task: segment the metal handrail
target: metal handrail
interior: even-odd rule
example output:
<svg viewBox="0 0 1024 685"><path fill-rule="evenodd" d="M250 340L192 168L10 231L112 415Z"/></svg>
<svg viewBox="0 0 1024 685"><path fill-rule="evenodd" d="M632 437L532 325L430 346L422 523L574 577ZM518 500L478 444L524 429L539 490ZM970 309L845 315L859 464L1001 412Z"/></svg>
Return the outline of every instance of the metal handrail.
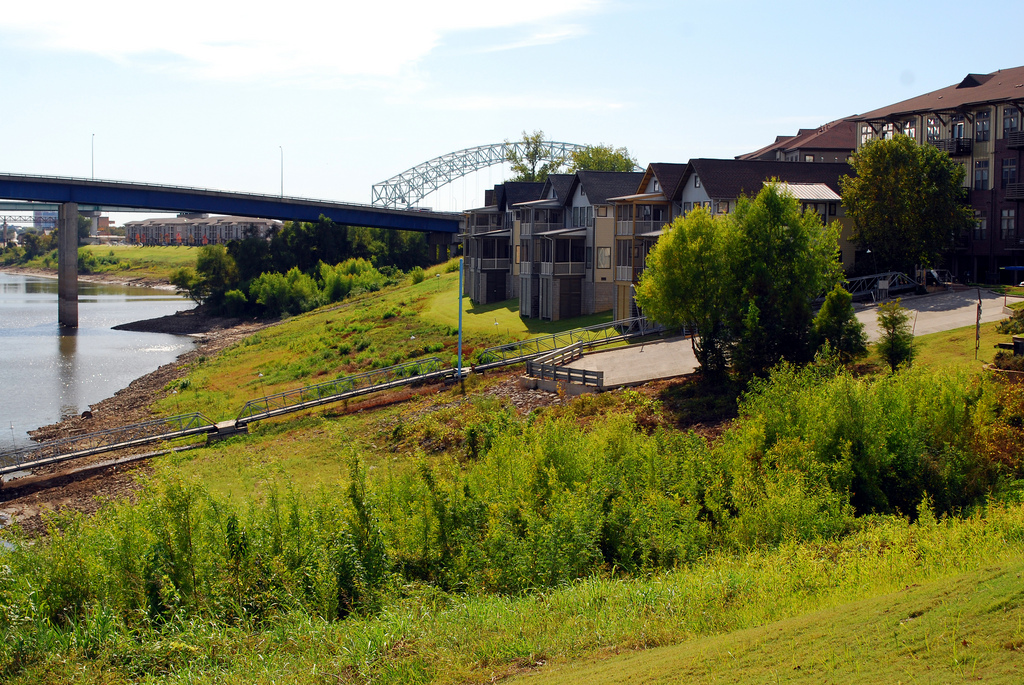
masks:
<svg viewBox="0 0 1024 685"><path fill-rule="evenodd" d="M394 384L398 380L411 382L417 379L423 379L445 372L441 361L437 356L395 365L292 390L285 391L248 401L243 407L236 418L236 423L244 423L271 416L331 402L355 391Z"/></svg>
<svg viewBox="0 0 1024 685"><path fill-rule="evenodd" d="M37 466L122 448L215 431L217 426L202 413L194 412L186 414L148 421L110 429L77 435L46 442L34 447L0 456L5 463L0 467L0 474L8 473L30 466Z"/></svg>
<svg viewBox="0 0 1024 685"><path fill-rule="evenodd" d="M629 318L577 329L488 348L478 354L479 363L474 367L481 370L524 361L568 346L579 341L604 341L621 336L625 332L647 334L664 330L660 325L649 321L643 316Z"/></svg>

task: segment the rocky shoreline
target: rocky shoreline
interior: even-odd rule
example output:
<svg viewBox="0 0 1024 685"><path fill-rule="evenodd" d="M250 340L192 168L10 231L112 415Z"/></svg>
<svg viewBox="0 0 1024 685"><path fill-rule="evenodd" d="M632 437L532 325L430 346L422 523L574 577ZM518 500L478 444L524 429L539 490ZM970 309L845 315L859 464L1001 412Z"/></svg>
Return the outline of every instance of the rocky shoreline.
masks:
<svg viewBox="0 0 1024 685"><path fill-rule="evenodd" d="M167 291L176 291L175 287L166 280L141 277L133 277L119 276L115 274L80 274L77 279L80 281L105 285L113 285L143 287ZM2 272L53 279L57 278L56 270L50 270L16 266L2 266L0 270Z"/></svg>
<svg viewBox="0 0 1024 685"><path fill-rule="evenodd" d="M171 315L119 325L115 329L194 336L198 340L196 346L176 359L137 379L113 395L91 406L88 412L31 431L30 436L39 442L79 434L104 430L153 418L150 406L166 395L168 383L186 375L193 362L201 356L211 357L232 344L272 324L261 321L209 316L199 308ZM87 513L95 511L102 500L132 496L139 486L132 472L147 469L145 461L99 467L110 458L107 454L60 464L34 469L31 477L11 480L0 487L0 527L14 519L27 534L45 534L45 524L41 514L49 510L70 509ZM173 289L168 283L143 283L138 280L107 279L92 275L91 282ZM5 268L5 272L53 278L54 274L32 269ZM91 465L99 466L84 477L64 477L64 473L72 469L80 470ZM146 452L150 447L143 446L133 450L124 450L122 454Z"/></svg>

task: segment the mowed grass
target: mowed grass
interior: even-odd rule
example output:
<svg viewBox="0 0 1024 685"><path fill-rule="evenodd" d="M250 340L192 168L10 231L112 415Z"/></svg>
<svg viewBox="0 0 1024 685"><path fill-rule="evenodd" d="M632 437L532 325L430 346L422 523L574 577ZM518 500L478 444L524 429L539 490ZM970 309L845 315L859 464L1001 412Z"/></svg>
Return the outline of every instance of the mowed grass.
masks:
<svg viewBox="0 0 1024 685"><path fill-rule="evenodd" d="M420 284L405 283L291 318L257 333L210 359L198 360L190 370L186 383L174 385L178 391L157 403L156 409L165 414L199 411L216 421L235 416L247 400L401 363L436 357L445 365L455 366L458 343L458 273L435 267ZM476 351L527 337L611 321L610 313L537 325L519 320L517 308L506 303L485 308L475 307L465 298L463 354L465 364L472 364ZM493 325L500 312L499 326Z"/></svg>
<svg viewBox="0 0 1024 685"><path fill-rule="evenodd" d="M180 267L194 267L198 248L187 246L144 246L122 245L111 246L95 245L87 245L79 248L95 256L99 263L91 269L91 273L104 274L126 278L168 281L172 272ZM51 270L55 272L57 267L56 251L30 260L25 266L32 268Z"/></svg>
<svg viewBox="0 0 1024 685"><path fill-rule="evenodd" d="M965 368L981 372L984 366L991 363L997 351L996 344L1000 342L1010 342L1010 336L997 333L998 322L984 323L980 328L980 342L975 360L975 349L976 329L974 325L915 337L916 350L913 364L935 369L946 368ZM875 345L871 345L865 363L882 371L888 368L878 355Z"/></svg>
<svg viewBox="0 0 1024 685"><path fill-rule="evenodd" d="M1024 663L1024 558L929 583L909 585L900 591L723 635L604 659L542 669L539 674L510 681L535 685L587 682L632 683L726 682L731 683L869 683L956 682L1021 683Z"/></svg>

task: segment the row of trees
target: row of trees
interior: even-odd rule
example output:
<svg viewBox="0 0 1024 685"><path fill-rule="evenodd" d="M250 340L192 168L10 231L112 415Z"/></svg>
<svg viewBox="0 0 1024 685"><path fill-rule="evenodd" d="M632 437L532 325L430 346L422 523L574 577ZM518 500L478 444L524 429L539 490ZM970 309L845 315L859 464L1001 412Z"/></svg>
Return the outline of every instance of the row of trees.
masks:
<svg viewBox="0 0 1024 685"><path fill-rule="evenodd" d="M199 249L195 268L180 268L171 275L171 283L200 305L207 305L212 312L232 315L297 313L346 297L351 291L375 291L404 272L420 268L428 263L426 235L421 233L339 225L324 216L317 223L289 222L268 241L256 236L230 242L226 245L209 245Z"/></svg>

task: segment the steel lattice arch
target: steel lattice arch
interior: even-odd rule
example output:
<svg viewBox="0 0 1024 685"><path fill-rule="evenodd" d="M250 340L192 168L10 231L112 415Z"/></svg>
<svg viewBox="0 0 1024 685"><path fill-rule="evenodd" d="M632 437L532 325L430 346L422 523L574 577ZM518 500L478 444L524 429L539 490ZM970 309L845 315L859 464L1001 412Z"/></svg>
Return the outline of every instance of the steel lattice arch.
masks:
<svg viewBox="0 0 1024 685"><path fill-rule="evenodd" d="M508 161L509 154L514 153L523 159L527 150L523 142L506 142L474 147L452 152L422 163L385 181L373 185L371 204L375 206L406 209L414 207L428 194L457 179L479 170ZM546 141L541 144L545 159L567 159L572 152L585 149L584 145L550 141Z"/></svg>

